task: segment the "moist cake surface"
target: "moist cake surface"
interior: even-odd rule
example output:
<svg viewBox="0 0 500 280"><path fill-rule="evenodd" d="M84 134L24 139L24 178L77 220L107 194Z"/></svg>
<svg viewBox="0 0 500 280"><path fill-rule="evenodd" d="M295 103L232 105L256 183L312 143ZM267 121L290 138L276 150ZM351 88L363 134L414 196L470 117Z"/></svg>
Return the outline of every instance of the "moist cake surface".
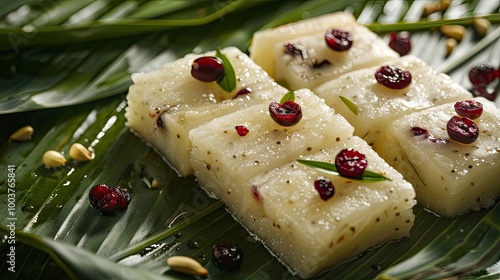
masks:
<svg viewBox="0 0 500 280"><path fill-rule="evenodd" d="M425 207L442 216L453 217L471 210L478 210L485 207L490 207L500 195L500 186L497 176L500 172L500 110L491 102L483 98L477 98L483 105L483 114L475 121L479 129L479 135L476 141L470 144L461 144L449 139L446 127L451 117L457 114L454 109L454 102L445 104L405 116L390 123L387 128L385 141L373 148L379 150L384 159L402 173L408 181L412 183L417 193L417 200ZM427 132L416 136L411 129L423 129Z"/></svg>

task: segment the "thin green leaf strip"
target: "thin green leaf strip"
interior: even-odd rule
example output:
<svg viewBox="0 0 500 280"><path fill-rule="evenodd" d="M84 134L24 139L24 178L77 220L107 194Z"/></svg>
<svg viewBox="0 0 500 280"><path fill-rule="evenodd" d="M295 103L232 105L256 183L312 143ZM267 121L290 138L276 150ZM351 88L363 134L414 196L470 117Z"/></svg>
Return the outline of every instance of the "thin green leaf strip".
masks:
<svg viewBox="0 0 500 280"><path fill-rule="evenodd" d="M457 18L452 18L442 19L430 21L426 19L422 19L418 21L412 22L406 22L384 23L375 22L364 25L372 31L376 33L385 33L389 32L410 31L412 32L417 31L426 31L434 29L446 25L460 25L467 26L472 25L475 18L478 18L475 16L464 16ZM492 23L496 23L500 22L500 18L498 13L493 13L480 16L485 19L486 19Z"/></svg>
<svg viewBox="0 0 500 280"><path fill-rule="evenodd" d="M224 68L224 76L221 80L217 81L217 83L221 88L227 92L232 92L236 87L236 77L234 69L231 64L227 57L219 50L221 49L217 49L216 52L216 57L220 58L223 62Z"/></svg>
<svg viewBox="0 0 500 280"><path fill-rule="evenodd" d="M282 104L286 101L294 101L295 99L295 92L292 90L290 91L283 96L280 101L280 104Z"/></svg>
<svg viewBox="0 0 500 280"><path fill-rule="evenodd" d="M344 104L348 107L348 109L356 115L358 115L358 111L359 111L357 106L349 99L343 96L339 95L339 97Z"/></svg>
<svg viewBox="0 0 500 280"><path fill-rule="evenodd" d="M326 162L307 160L301 159L297 159L297 163L298 162L305 165L306 166L323 172L332 173L332 172L336 175L341 176L338 172L336 167L335 164L330 163ZM366 170L365 170L361 178L349 178L352 179L368 182L373 182L387 180L392 181L392 180L378 173Z"/></svg>

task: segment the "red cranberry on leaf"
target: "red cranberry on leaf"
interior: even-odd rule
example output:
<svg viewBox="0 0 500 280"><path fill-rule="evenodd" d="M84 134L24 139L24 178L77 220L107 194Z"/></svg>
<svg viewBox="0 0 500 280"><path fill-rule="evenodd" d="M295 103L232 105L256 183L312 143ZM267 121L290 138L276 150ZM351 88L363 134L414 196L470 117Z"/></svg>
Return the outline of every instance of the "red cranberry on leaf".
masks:
<svg viewBox="0 0 500 280"><path fill-rule="evenodd" d="M130 203L131 197L128 191L119 187L112 188L118 196L117 199L117 205L118 209L126 209Z"/></svg>
<svg viewBox="0 0 500 280"><path fill-rule="evenodd" d="M191 68L191 75L195 78L203 82L212 82L220 80L224 75L224 66L222 60L216 57L208 56L204 56L196 59L194 61Z"/></svg>
<svg viewBox="0 0 500 280"><path fill-rule="evenodd" d="M98 201L108 194L112 192L112 189L107 186L108 185L103 184L100 184L93 186L89 192L89 200L92 207L97 208L97 205Z"/></svg>
<svg viewBox="0 0 500 280"><path fill-rule="evenodd" d="M92 207L97 209L104 215L109 215L113 214L117 210L122 210L127 208L130 202L131 197L127 190L117 187L111 188L104 184L99 184L94 186L93 186L89 192L89 197L90 203Z"/></svg>
<svg viewBox="0 0 500 280"><path fill-rule="evenodd" d="M361 178L367 166L367 161L365 155L355 150L348 148L349 149L344 149L338 153L335 159L335 164L337 171L341 176L353 178Z"/></svg>
<svg viewBox="0 0 500 280"><path fill-rule="evenodd" d="M109 215L115 212L115 211L118 207L118 195L114 192L112 192L107 194L101 199L97 202L97 207L100 212L104 215Z"/></svg>
<svg viewBox="0 0 500 280"><path fill-rule="evenodd" d="M466 117L454 116L447 122L447 131L450 139L460 143L467 144L473 143L477 139L479 135L479 130L477 126L474 121Z"/></svg>
<svg viewBox="0 0 500 280"><path fill-rule="evenodd" d="M213 249L212 260L215 266L221 269L225 269L232 270L237 269L241 264L243 260L243 253L239 247L231 243L224 242L213 245Z"/></svg>
<svg viewBox="0 0 500 280"><path fill-rule="evenodd" d="M271 102L269 106L269 111L272 119L277 123L282 126L291 126L295 125L299 122L302 117L302 113L301 106L293 101L288 100L281 103L275 102Z"/></svg>
<svg viewBox="0 0 500 280"><path fill-rule="evenodd" d="M383 66L376 71L375 76L377 82L391 89L402 89L410 85L412 77L410 72L391 65Z"/></svg>

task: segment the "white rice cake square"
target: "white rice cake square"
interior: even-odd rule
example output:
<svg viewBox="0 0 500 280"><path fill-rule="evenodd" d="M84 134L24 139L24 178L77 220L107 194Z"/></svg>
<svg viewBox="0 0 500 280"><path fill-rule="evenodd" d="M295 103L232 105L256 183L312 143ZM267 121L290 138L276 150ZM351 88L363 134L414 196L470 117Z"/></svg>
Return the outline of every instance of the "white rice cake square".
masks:
<svg viewBox="0 0 500 280"><path fill-rule="evenodd" d="M416 190L418 202L428 209L439 215L450 217L454 217L471 210L476 210L492 206L494 202L500 195L500 184L498 180L500 172L500 111L494 103L482 98L475 98L483 104L483 112L480 118L475 121L480 131L477 141L467 145L450 141L446 128L447 123L452 116L456 115L454 108L454 102L431 108L402 117L390 123L387 128L385 141L374 148L379 150L385 160L403 174L408 181L412 183ZM410 131L413 127L425 129L429 134L416 136Z"/></svg>
<svg viewBox="0 0 500 280"><path fill-rule="evenodd" d="M277 27L256 32L253 37L250 48L250 57L273 77L277 81L286 85L292 89L308 88L312 89L343 74L354 70L369 67L400 56L392 50L387 43L364 26L356 22L355 18L349 13L339 12L296 22ZM330 29L336 29L349 32L352 37L352 45L350 49L343 51L337 51L330 49L325 41L325 32ZM286 44L292 44L300 50L300 54L293 55L286 51Z"/></svg>
<svg viewBox="0 0 500 280"><path fill-rule="evenodd" d="M401 175L378 156L366 142L357 137L348 137L336 142L331 142L329 147L303 157L312 160L330 162L334 160L337 153L346 148L352 148L364 154L368 162L367 170L383 174L392 181L366 182L338 176L311 169L295 161L291 161L279 167L254 177L239 186L243 191L238 192L242 197L237 200L245 200L244 207L234 205L231 209L236 218L288 267L302 278L309 278L324 270L356 256L386 241L399 239L408 236L414 221L412 207L416 204L414 188ZM333 184L335 192L333 196L324 202L314 187L314 181L320 177L328 178ZM232 200L225 202L233 205Z"/></svg>

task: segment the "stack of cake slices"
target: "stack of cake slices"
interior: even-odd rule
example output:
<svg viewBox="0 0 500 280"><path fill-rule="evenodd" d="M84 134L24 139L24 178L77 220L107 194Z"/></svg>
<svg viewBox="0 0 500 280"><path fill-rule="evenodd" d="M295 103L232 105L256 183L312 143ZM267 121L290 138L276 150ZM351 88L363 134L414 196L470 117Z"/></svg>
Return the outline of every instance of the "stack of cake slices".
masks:
<svg viewBox="0 0 500 280"><path fill-rule="evenodd" d="M131 130L157 150L181 176L195 175L200 187L226 204L228 210L248 231L258 239L287 267L302 278L309 278L378 244L408 236L414 221L415 190L418 201L432 211L449 217L492 205L500 193L500 189L489 175L500 172L500 131L500 112L491 102L481 99L485 111L477 122L481 132L474 143L465 145L451 141L435 143L424 137L415 137L411 128L418 126L438 137L446 139L446 122L453 114L453 102L473 98L470 94L445 75L438 73L418 58L410 56L400 58L379 38L346 13L336 13L255 33L249 56L233 47L202 54L190 54L149 73L135 73L128 95L127 124ZM218 80L207 82L194 77L191 71L196 59L216 56L222 53L234 70L236 86L229 90L223 88ZM346 175L333 168L311 168L311 163L339 168L335 159L346 150L352 150L364 156L364 174L355 176ZM412 73L412 81L402 88L395 89L387 88L375 79L375 72L388 64ZM301 109L301 118L291 124L277 122L270 107L273 102L280 105L278 112L288 113L284 104L289 101ZM353 46L342 50L332 50L324 36L333 29L347 35Z"/></svg>

